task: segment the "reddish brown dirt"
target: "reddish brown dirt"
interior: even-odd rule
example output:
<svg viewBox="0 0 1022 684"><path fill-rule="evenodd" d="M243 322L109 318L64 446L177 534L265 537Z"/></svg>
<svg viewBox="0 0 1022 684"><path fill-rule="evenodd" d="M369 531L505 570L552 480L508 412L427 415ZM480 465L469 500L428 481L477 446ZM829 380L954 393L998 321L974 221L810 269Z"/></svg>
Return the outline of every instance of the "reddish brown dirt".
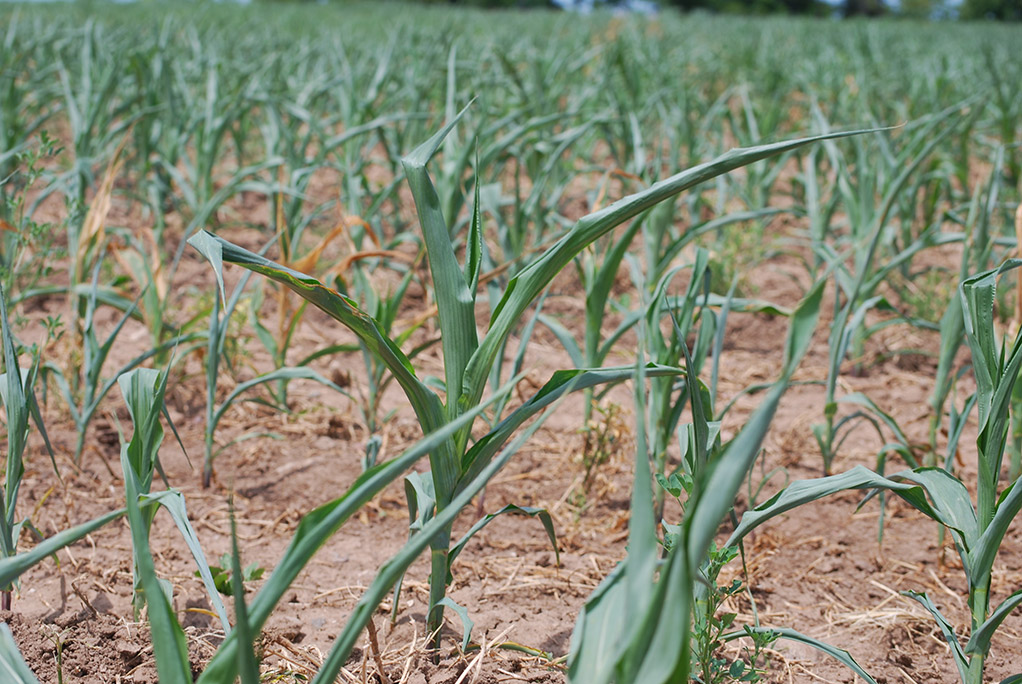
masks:
<svg viewBox="0 0 1022 684"><path fill-rule="evenodd" d="M509 640L558 657L567 653L573 623L587 596L625 553L632 456L627 429L612 460L598 468L590 492L580 496L581 400L567 401L487 489L484 506L490 512L508 503L547 507L554 519L560 548L559 566L538 521L509 516L498 519L471 542L455 564L451 595L475 620L474 639L488 648L459 653L460 623L451 612L442 663L431 664L423 649L427 566L422 559L409 571L393 625L386 602L374 618L382 660L389 682L564 682L563 662L488 646ZM952 548L938 546L938 528L898 501L888 501L882 545L877 542L879 507L875 500L856 513L859 496L846 493L797 510L755 532L747 544L748 584L762 625L791 627L849 651L881 682L954 682L957 677L949 651L927 614L899 591L925 590L960 631L967 622L965 578ZM243 560L273 571L303 513L342 494L357 476L365 433L349 401L303 380L291 383L292 414L282 415L253 403L236 403L217 434L221 443L250 431L276 433L230 446L217 460L214 487L200 488L204 387L199 359L191 358L174 370L167 406L191 458L191 465L168 433L160 456L171 484L185 494L192 523L210 560L230 549L228 495L233 491ZM12 613L1 614L42 682L70 681L87 683L157 681L146 629L131 614L130 534L122 520L94 533L23 575ZM408 538L403 490L394 485L369 505L319 551L270 620L261 641L265 670L290 683L289 673L312 675L375 572ZM55 395L44 412L64 482L58 482L40 445L32 442L32 459L21 490L20 508L46 536L123 505L116 424L130 430L123 404L115 391L93 424L80 471L70 461L75 434ZM937 337L895 326L869 341L860 373L845 373L840 391L863 391L896 417L912 441L926 443ZM774 468L783 468L755 499L763 502L784 481L819 476L822 463L810 427L821 420L823 387L807 383L790 389L778 413L753 482ZM223 637L185 547L168 516L159 515L151 537L157 570L174 585L174 605L186 630L196 672ZM767 316L732 314L721 374L722 402L748 385L775 378L787 323ZM770 681L852 682L850 672L800 644L778 642L770 653ZM748 272L748 293L789 306L797 302L805 276L797 260L779 257ZM988 670L991 680L1014 674L1022 662L1021 619L1011 616L995 640ZM538 330L527 357L532 370L521 392L526 395L568 359L549 334ZM992 590L995 603L1022 582L1022 539L1015 528L1002 549ZM396 391L385 402L398 411L385 429L385 456L394 456L419 437L418 427ZM296 338L295 359L328 342L350 339L338 324L310 312ZM183 312L214 287L209 268L189 253L178 276ZM880 442L873 430L861 425L843 447L834 471L861 464L873 467ZM566 274L548 301L565 323L578 330L583 312L576 285ZM225 376L221 390L269 365L265 354L246 327L236 377ZM365 638L339 681L379 681L373 650ZM828 359L824 324L797 377L804 382L824 379ZM147 344L146 331L132 322L123 332L113 367ZM723 428L731 436L759 401L755 395L741 398ZM361 382L353 356L322 363L319 370ZM975 460L968 433L962 441L962 470L969 481ZM730 606L747 622L755 612L747 594ZM419 360L426 374L442 374L435 351ZM243 245L259 241L254 232L228 232ZM610 398L629 408L630 391L622 386ZM36 314L58 313L63 304L51 299ZM476 512L464 513L456 529L467 529ZM743 577L736 562L724 574Z"/></svg>

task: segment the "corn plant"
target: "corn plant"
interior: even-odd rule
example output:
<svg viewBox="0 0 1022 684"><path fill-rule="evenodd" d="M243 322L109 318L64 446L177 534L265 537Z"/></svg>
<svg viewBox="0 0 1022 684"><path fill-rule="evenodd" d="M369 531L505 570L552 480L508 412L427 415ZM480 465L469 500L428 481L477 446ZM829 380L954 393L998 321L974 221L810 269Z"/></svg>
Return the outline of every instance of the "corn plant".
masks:
<svg viewBox="0 0 1022 684"><path fill-rule="evenodd" d="M968 582L968 604L971 615L968 641L963 644L953 627L926 593L907 591L902 593L923 605L931 613L947 643L963 684L980 684L992 637L1008 614L1022 603L1022 591L1013 592L991 611L989 594L994 561L1009 526L1022 508L1022 487L1017 479L1002 490L998 485L1008 434L1013 389L1022 368L1022 334L998 344L994 326L994 304L997 281L1003 273L1022 266L1022 260L1008 260L1001 267L964 279L959 289L967 339L970 349L977 386L976 399L966 405L977 407L979 427L975 452L978 463L977 499L974 506L965 483L942 467L923 467L898 473L885 478L860 466L840 475L794 483L765 503L746 513L729 541L735 544L753 529L778 514L830 494L851 489L884 490L894 493L918 510L945 527L952 536Z"/></svg>
<svg viewBox="0 0 1022 684"><path fill-rule="evenodd" d="M386 487L397 480L412 466L477 418L498 399L506 395L520 378L514 378L489 399L433 433L426 436L394 459L381 463L362 474L343 495L311 511L302 519L290 544L271 574L251 603L246 606L244 624L239 614L237 627L229 634L198 680L199 684L216 684L234 679L244 665L246 654L275 607L285 596L292 584L320 547L352 516ZM325 665L319 676L326 682L333 681L379 602L383 600L392 586L448 521L441 516L424 525L422 532L409 542L396 559L387 564L335 643L331 658L333 665ZM496 469L503 465L513 452L509 447L497 463L491 463L472 485L458 495L459 508L447 510L443 516L450 518L474 496ZM155 658L176 661L164 667L169 671L182 671L187 665L187 656L171 647L156 651ZM565 379L549 393L534 399L544 408L564 393L572 378ZM161 672L161 682L191 682L190 678L175 674L164 679ZM174 624L168 620L165 639L173 645ZM0 560L0 581L5 580L4 565Z"/></svg>
<svg viewBox="0 0 1022 684"><path fill-rule="evenodd" d="M137 368L120 376L118 382L134 425L134 430L130 440L121 444L121 464L124 475L128 517L131 530L134 560L133 571L135 586L134 603L137 615L144 601L149 607L154 632L157 628L154 612L164 609L160 601L154 599L152 588L161 584L156 578L148 542L152 523L160 507L166 509L174 521L193 556L210 599L225 631L231 631L228 619L204 554L188 519L184 497L177 490L169 489L155 493L150 490L156 471L162 473L158 453L164 434L159 415L164 411L164 398L167 382L167 373L145 368ZM159 594L163 601L167 600L164 590L160 589ZM156 505L143 506L150 502Z"/></svg>
<svg viewBox="0 0 1022 684"><path fill-rule="evenodd" d="M479 404L498 354L511 330L559 271L585 247L621 223L689 187L743 165L818 140L811 138L733 151L720 158L671 177L581 219L562 239L513 278L493 314L486 335L479 340L475 320L475 300L481 261L482 227L478 209L474 212L467 235L465 264L459 264L438 196L425 167L459 119L454 120L405 158L403 163L416 205L436 294L443 355L445 400L419 379L407 357L356 304L313 279L210 235L221 247L222 261L237 263L284 284L350 328L386 364L405 393L425 433L433 432ZM454 497L486 467L498 447L525 418L518 410L470 446L470 429L464 428L430 454L430 474L435 502L434 510L421 519L422 524L444 513ZM439 634L450 569L451 543L449 527L431 540L431 573L428 621L429 632ZM593 377L593 385L628 375L625 369ZM208 258L208 241L192 243ZM214 262L214 270L222 291L222 273ZM551 382L563 385L561 376L555 375Z"/></svg>
<svg viewBox="0 0 1022 684"><path fill-rule="evenodd" d="M243 581L244 577L241 564L241 555L238 547L236 523L233 506L233 501L230 501L231 535L231 575L233 586L238 589L233 593L238 637L244 646L238 653L238 666L241 684L258 684L261 680L259 674L259 667L253 647L256 640L252 630L248 614L248 607L244 597Z"/></svg>
<svg viewBox="0 0 1022 684"><path fill-rule="evenodd" d="M995 170L989 176L986 183L976 183L967 213L964 218L951 213L951 218L961 226L968 239L964 241L957 282L964 280L969 273L987 270L994 247L994 237L990 220L994 213L1001 187L1001 174ZM944 409L955 383L956 374L955 359L961 346L965 340L965 326L961 297L953 296L939 322L940 344L938 355L938 364L933 393L930 400L931 414L929 438L931 452L937 453L937 436L945 413ZM1000 150L995 156L995 167L1000 165Z"/></svg>
<svg viewBox="0 0 1022 684"><path fill-rule="evenodd" d="M646 434L654 477L663 477L667 468L668 448L674 437L686 405L690 400L699 404L692 404L691 411L706 415L710 422L713 418L709 395L701 394L702 385L691 386L691 380L698 377L715 336L717 320L708 309L708 253L703 249L698 249L692 264L670 269L655 285L645 308L644 333L647 354L658 362L667 364L685 361L686 375L682 378L650 378L648 394L644 399L643 409L649 423ZM691 267L691 276L685 292L675 300L675 310L667 298L667 291L675 275ZM654 491L656 516L662 515L664 503L663 489L659 488ZM643 291L641 266L632 262L633 277ZM664 334L660 326L665 318L670 318L669 334ZM692 477L693 469L683 466L684 475ZM690 350L688 339L691 333L694 339ZM719 432L719 423L708 424Z"/></svg>
<svg viewBox="0 0 1022 684"><path fill-rule="evenodd" d="M189 113L184 107L187 98L178 59L172 57L171 38L178 27L168 17L162 22L158 33L153 40L142 40L131 52L126 71L140 93L140 106L150 111L152 115L141 118L132 129L133 145L135 156L132 164L139 176L137 193L141 196L152 217L152 231L158 245L163 245L168 211L174 206L173 181L162 164L180 159L182 142L175 129L189 118Z"/></svg>
<svg viewBox="0 0 1022 684"><path fill-rule="evenodd" d="M116 370L112 378L104 379L103 372L107 360L118 336L134 311L136 302L127 308L102 342L97 336L93 321L99 303L100 289L98 282L100 263L93 268L92 286L84 296L86 304L82 328L83 355L80 361L80 372L77 364L72 363L70 368L62 368L53 362L46 362L41 369L43 375L54 380L68 408L76 428L76 441L73 455L75 463L79 464L84 450L88 428L103 400L116 383L120 375L131 370L152 357L174 348L179 344L193 343L202 337L200 333L187 333L173 338L135 357Z"/></svg>
<svg viewBox="0 0 1022 684"><path fill-rule="evenodd" d="M27 444L30 416L42 435L52 458L53 452L45 431L34 392L39 370L39 362L37 349L30 367L24 369L19 365L16 344L8 322L6 296L2 285L0 285L0 328L3 339L4 374L0 374L0 395L6 414L6 433L7 449L5 474L0 494L0 557L5 560L15 556L22 527L32 524L27 521L17 521L17 502L22 477L25 471L24 454ZM0 584L0 609L11 610L12 588L10 584Z"/></svg>
<svg viewBox="0 0 1022 684"><path fill-rule="evenodd" d="M955 131L957 110L952 109L934 117L911 135L898 157L891 159L885 172L870 169L865 142L860 138L855 145L860 163L853 167L862 175L857 185L848 177L850 166L841 162L835 145L827 144L826 148L835 159L832 163L841 173L838 183L850 221L849 252L855 263L851 271L842 262L848 257L825 244L812 245L826 263L836 266L834 278L838 289L829 339L828 372L825 389L824 422L813 426L813 433L823 457L823 472L830 474L832 461L857 420L865 419L879 429L879 423L885 423L903 446L900 450L911 465L917 465L916 459L899 429L882 411L875 410L872 401L858 397L842 400L858 406L849 414L838 417L839 402L836 392L842 364L851 351L858 358L865 339L879 328L866 326L865 315L875 308L893 309L886 299L875 291L892 270L926 246L961 240L961 235L939 233L937 225L925 233L911 246L884 263L876 263L878 250L886 233L888 219L897 198L916 170L937 147L940 142ZM817 199L817 204L810 207L810 215L819 215L823 204L819 204L817 193L808 196ZM879 189L883 198L879 206L874 206L874 197ZM952 123L940 128L950 118ZM889 320L878 326L891 325ZM823 214L831 215L830 208Z"/></svg>
<svg viewBox="0 0 1022 684"><path fill-rule="evenodd" d="M65 41L55 56L55 65L60 84L64 110L71 128L74 165L63 177L69 202L73 208L81 209L85 206L86 192L93 182L95 166L138 117L144 114L135 107L137 101L134 93L129 87L119 91L123 77L121 65L111 52L102 49L112 30L94 21L88 21L80 29L81 41ZM77 244L77 232L82 226L72 218L69 224L69 246Z"/></svg>
<svg viewBox="0 0 1022 684"><path fill-rule="evenodd" d="M166 383L165 375L151 369L138 369L121 377L120 385L135 426L130 442L121 444L121 465L124 476L127 515L131 531L134 587L133 603L137 619L142 606L146 606L158 674L161 681L190 681L185 636L175 617L166 586L157 576L149 543L149 535L157 505L143 509L140 502L148 495L157 463L157 450L164 434L159 419ZM210 595L225 631L230 631L225 611L214 586ZM198 568L210 574L203 559ZM160 494L173 496L176 492L168 490ZM214 585L210 575L208 587Z"/></svg>
<svg viewBox="0 0 1022 684"><path fill-rule="evenodd" d="M595 590L580 614L573 633L568 661L568 681L591 684L638 682L653 684L688 681L693 674L690 635L701 597L708 556L714 538L748 472L754 464L774 414L797 366L807 351L816 326L823 290L822 280L813 286L792 315L780 377L771 387L766 397L735 438L722 447L703 408L703 401L693 396L704 388L689 366L686 371L693 423L679 434L691 451L691 476L681 524L668 527L670 534L663 560L658 558L659 553L647 438L647 400L642 359L636 364L637 448L631 506L628 555ZM778 636L799 640L829 653L872 684L873 680L846 654L789 630L750 630L722 635L725 641L755 633L777 632Z"/></svg>

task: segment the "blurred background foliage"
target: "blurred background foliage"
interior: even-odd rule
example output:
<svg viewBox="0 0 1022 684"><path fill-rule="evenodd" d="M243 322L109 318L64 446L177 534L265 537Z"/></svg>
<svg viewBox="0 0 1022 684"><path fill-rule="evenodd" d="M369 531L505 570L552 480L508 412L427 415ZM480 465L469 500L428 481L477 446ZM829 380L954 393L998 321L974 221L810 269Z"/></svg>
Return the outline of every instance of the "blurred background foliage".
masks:
<svg viewBox="0 0 1022 684"><path fill-rule="evenodd" d="M594 9L608 9L614 11L636 11L649 13L674 8L687 12L692 11L733 14L797 14L846 17L899 16L916 19L1022 21L1022 0L659 0L417 0L422 4L459 6L498 9L519 9L556 8L590 11ZM329 0L258 0L262 2L311 3L329 4Z"/></svg>

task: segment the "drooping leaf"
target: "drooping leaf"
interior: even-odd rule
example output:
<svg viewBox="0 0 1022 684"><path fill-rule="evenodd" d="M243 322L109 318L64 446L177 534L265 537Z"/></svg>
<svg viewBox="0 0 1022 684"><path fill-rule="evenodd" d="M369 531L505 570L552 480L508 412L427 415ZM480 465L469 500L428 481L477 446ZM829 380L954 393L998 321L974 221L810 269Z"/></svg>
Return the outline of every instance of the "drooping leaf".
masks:
<svg viewBox="0 0 1022 684"><path fill-rule="evenodd" d="M230 633L231 629L226 609L220 597L215 582L198 538L190 523L186 509L184 496L179 491L173 489L140 496L140 503L151 502L156 503L163 507L171 516L194 559L207 594L226 634Z"/></svg>
<svg viewBox="0 0 1022 684"><path fill-rule="evenodd" d="M942 614L925 592L903 591L902 594L911 598L918 602L931 613L948 644L962 682L970 681L967 675L969 668L969 661L954 631L954 627Z"/></svg>
<svg viewBox="0 0 1022 684"><path fill-rule="evenodd" d="M126 513L126 509L120 509L60 532L38 543L31 549L8 558L0 559L0 586L8 585L17 579L20 575L52 555L61 549L82 539L94 531L121 517Z"/></svg>
<svg viewBox="0 0 1022 684"><path fill-rule="evenodd" d="M474 622L472 621L466 608L457 603L448 596L446 596L436 604L451 608L458 616L462 623L463 631L463 635L461 645L461 649L463 653L467 651L471 638L472 631L474 627Z"/></svg>
<svg viewBox="0 0 1022 684"><path fill-rule="evenodd" d="M491 521L501 515L509 513L516 513L539 518L550 541L555 554L555 561L559 566L560 560L556 537L551 516L545 508L527 507L521 507L510 503L497 511L486 515L475 523L451 548L449 554L449 562L453 563L470 539Z"/></svg>
<svg viewBox="0 0 1022 684"><path fill-rule="evenodd" d="M930 516L932 510L921 487L903 483L883 477L861 466L856 466L842 474L794 482L757 507L746 512L727 542L727 546L732 546L740 542L748 533L771 518L811 502L838 492L859 489L872 489L881 488L896 492L919 510Z"/></svg>
<svg viewBox="0 0 1022 684"><path fill-rule="evenodd" d="M255 634L262 629L274 608L284 596L301 571L309 562L321 546L359 509L387 486L402 476L409 467L446 441L490 406L511 391L520 378L515 376L489 399L433 433L427 435L396 458L372 467L360 475L343 496L320 506L303 517L290 543L268 579L248 607L250 623ZM198 680L199 684L216 684L233 679L237 674L237 642L233 633L223 643ZM415 542L428 545L429 536Z"/></svg>
<svg viewBox="0 0 1022 684"><path fill-rule="evenodd" d="M988 654L990 646L990 641L997 629L1009 614L1022 603L1022 589L1005 598L982 624L973 631L964 649L965 654Z"/></svg>
<svg viewBox="0 0 1022 684"><path fill-rule="evenodd" d="M795 641L806 644L823 653L833 658L850 669L869 684L876 684L875 680L856 662L849 652L803 634L795 630L786 628L773 628L749 627L749 631L755 633L776 635L780 638ZM722 641L729 641L735 638L740 638L747 635L746 630L731 633L722 637Z"/></svg>
<svg viewBox="0 0 1022 684"><path fill-rule="evenodd" d="M701 164L656 183L644 190L621 199L596 212L583 217L559 240L539 258L524 269L510 281L502 299L494 310L488 331L466 368L463 392L472 404L482 394L488 373L500 348L501 341L506 338L524 312L549 283L581 250L612 229L655 205L696 185L740 167L820 141L860 134L868 131L853 131L844 133L835 133L754 147L734 149L712 161Z"/></svg>

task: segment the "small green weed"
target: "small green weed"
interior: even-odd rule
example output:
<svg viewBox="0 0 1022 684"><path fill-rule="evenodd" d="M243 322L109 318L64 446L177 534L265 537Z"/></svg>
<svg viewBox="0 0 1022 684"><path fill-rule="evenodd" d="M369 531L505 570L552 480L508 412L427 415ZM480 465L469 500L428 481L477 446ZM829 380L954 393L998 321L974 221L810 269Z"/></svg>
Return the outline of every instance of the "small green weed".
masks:
<svg viewBox="0 0 1022 684"><path fill-rule="evenodd" d="M39 281L54 273L50 261L62 255L54 239L58 232L53 224L34 220L35 205L28 202L28 191L40 188L46 172L45 161L61 154L62 148L42 130L37 144L14 156L16 170L7 177L0 177L0 279L6 291L20 294L20 298L28 298Z"/></svg>
<svg viewBox="0 0 1022 684"><path fill-rule="evenodd" d="M744 657L731 658L723 653L724 637L733 627L737 614L733 612L721 612L727 601L741 593L744 588L742 581L736 578L726 585L719 585L718 580L720 571L738 555L738 549L734 547L717 548L715 544L709 551L707 563L704 569L705 593L701 600L697 600L694 613L691 638L692 644L692 669L696 679L704 684L723 684L727 682L760 682L767 669L759 664L763 659L763 651L777 638L777 634L755 632L747 629L741 636L748 636L752 643L752 651L747 646L742 649Z"/></svg>
<svg viewBox="0 0 1022 684"><path fill-rule="evenodd" d="M583 431L583 445L581 456L584 472L582 484L582 491L587 494L590 490L594 478L599 467L609 461L612 456L619 451L627 433L627 426L621 416L622 408L614 402L595 406L599 418L588 422Z"/></svg>
<svg viewBox="0 0 1022 684"><path fill-rule="evenodd" d="M210 569L216 589L226 596L234 596L235 588L232 580L231 555L224 553L219 560L220 565L211 565ZM242 573L243 583L261 579L266 569L254 563L245 567ZM195 577L201 577L199 571L195 571Z"/></svg>

